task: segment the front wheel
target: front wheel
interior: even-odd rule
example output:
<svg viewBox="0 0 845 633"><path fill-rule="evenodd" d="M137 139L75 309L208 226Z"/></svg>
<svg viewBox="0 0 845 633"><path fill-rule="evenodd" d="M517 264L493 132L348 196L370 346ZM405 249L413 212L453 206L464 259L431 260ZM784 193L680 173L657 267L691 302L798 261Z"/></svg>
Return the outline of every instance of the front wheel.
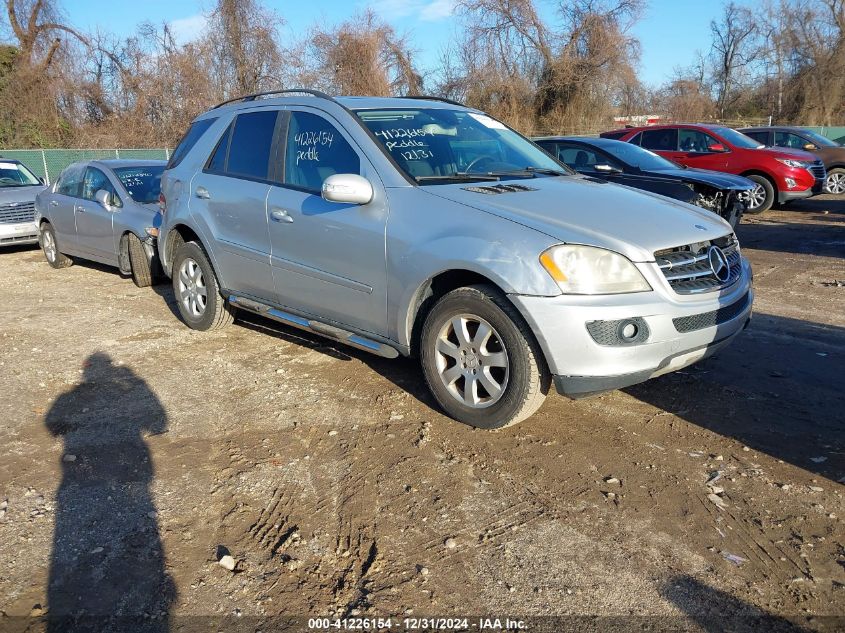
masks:
<svg viewBox="0 0 845 633"><path fill-rule="evenodd" d="M223 328L233 322L233 311L220 292L220 288L213 269L203 249L194 241L180 245L173 260L173 288L180 314L187 325L193 329L203 331Z"/></svg>
<svg viewBox="0 0 845 633"><path fill-rule="evenodd" d="M746 178L755 183L755 186L749 194L749 203L745 213L752 214L760 214L770 209L774 202L775 198L775 188L768 178L758 175L751 175Z"/></svg>
<svg viewBox="0 0 845 633"><path fill-rule="evenodd" d="M421 365L428 386L438 403L451 417L470 426L487 429L499 429L519 422L531 416L542 404L551 384L551 377L538 344L524 320L505 296L491 286L479 285L457 289L443 296L426 316L421 336Z"/></svg>
<svg viewBox="0 0 845 633"><path fill-rule="evenodd" d="M840 195L845 194L845 169L841 168L833 168L828 172L825 184L825 191L831 194Z"/></svg>
<svg viewBox="0 0 845 633"><path fill-rule="evenodd" d="M46 259L50 266L57 269L69 267L73 264L73 260L62 253L59 249L54 230L51 224L46 223L41 227L40 244Z"/></svg>
<svg viewBox="0 0 845 633"><path fill-rule="evenodd" d="M140 239L134 234L130 233L128 236L128 250L132 279L136 286L140 288L152 286L153 281L153 277L149 260Z"/></svg>

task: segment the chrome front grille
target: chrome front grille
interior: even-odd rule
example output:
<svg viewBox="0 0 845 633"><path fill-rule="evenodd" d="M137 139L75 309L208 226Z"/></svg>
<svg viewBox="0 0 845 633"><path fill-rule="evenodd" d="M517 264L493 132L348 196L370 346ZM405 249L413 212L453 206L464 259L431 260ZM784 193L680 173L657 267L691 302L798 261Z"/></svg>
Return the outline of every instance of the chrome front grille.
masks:
<svg viewBox="0 0 845 633"><path fill-rule="evenodd" d="M34 221L35 213L34 202L21 202L19 203L14 203L0 204L0 224L17 224Z"/></svg>
<svg viewBox="0 0 845 633"><path fill-rule="evenodd" d="M735 236L730 235L710 241L706 241L659 251L655 253L655 260L672 289L679 294L694 294L719 290L729 287L739 279L742 269L740 248ZM710 259L710 250L712 246L718 247L725 254L728 264L728 274L726 280L719 279L713 269Z"/></svg>
<svg viewBox="0 0 845 633"><path fill-rule="evenodd" d="M826 171L824 165L821 161L818 161L810 167L810 172L813 174L814 178L823 180L826 179Z"/></svg>

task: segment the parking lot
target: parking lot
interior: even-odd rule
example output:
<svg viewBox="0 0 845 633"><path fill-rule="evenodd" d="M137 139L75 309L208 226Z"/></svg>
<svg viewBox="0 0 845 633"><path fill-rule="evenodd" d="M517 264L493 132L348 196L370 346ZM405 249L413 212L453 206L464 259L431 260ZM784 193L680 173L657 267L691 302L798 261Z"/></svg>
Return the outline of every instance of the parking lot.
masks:
<svg viewBox="0 0 845 633"><path fill-rule="evenodd" d="M824 195L745 220L737 234L754 268L757 296L752 324L728 349L700 364L629 389L575 402L554 395L531 420L500 432L474 431L439 414L413 360L386 361L247 315L223 332L198 333L179 322L169 285L141 290L109 268L81 262L65 270L52 270L36 248L0 250L0 323L3 351L0 367L0 438L6 458L0 462L0 500L8 500L0 524L5 545L0 580L4 615L42 616L52 588L83 581L93 587L84 604L62 605L63 612L112 612L156 618L198 615L271 616L511 614L550 615L681 616L704 631L715 616L743 616L747 630L841 630L845 602L845 199ZM129 548L138 564L131 569L112 567ZM237 563L232 572L217 563L225 549Z"/></svg>

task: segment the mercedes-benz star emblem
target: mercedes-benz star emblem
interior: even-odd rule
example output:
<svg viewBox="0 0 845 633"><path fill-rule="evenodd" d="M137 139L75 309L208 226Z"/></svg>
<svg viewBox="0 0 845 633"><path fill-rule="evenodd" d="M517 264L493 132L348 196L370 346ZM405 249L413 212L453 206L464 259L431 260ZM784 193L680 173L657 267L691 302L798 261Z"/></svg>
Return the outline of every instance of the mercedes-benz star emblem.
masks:
<svg viewBox="0 0 845 633"><path fill-rule="evenodd" d="M730 276L730 266L727 258L722 249L717 246L713 245L708 250L708 259L712 272L719 281L724 282L728 280Z"/></svg>

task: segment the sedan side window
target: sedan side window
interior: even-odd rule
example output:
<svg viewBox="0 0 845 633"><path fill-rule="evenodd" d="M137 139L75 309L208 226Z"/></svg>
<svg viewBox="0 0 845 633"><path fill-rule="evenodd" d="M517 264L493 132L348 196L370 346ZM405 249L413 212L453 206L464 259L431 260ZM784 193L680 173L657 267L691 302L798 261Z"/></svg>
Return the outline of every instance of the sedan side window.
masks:
<svg viewBox="0 0 845 633"><path fill-rule="evenodd" d="M61 174L56 184L56 193L73 197L80 197L80 193L84 171L84 166L78 165L71 165Z"/></svg>
<svg viewBox="0 0 845 633"><path fill-rule="evenodd" d="M655 151L677 151L678 145L678 129L657 129L655 130L647 130L642 133L641 147Z"/></svg>
<svg viewBox="0 0 845 633"><path fill-rule="evenodd" d="M607 163L603 158L594 151L586 147L574 145L558 144L557 151L557 156L559 160L569 167L577 171L593 171L596 164Z"/></svg>
<svg viewBox="0 0 845 633"><path fill-rule="evenodd" d="M293 111L290 118L285 156L284 184L319 193L325 178L338 173L353 174L360 174L360 160L356 152L337 129L323 117L311 113Z"/></svg>
<svg viewBox="0 0 845 633"><path fill-rule="evenodd" d="M122 206L120 199L117 195L114 187L111 182L101 170L92 167L88 167L85 173L82 185L82 198L91 201L96 201L96 193L100 190L104 190L110 193L115 206Z"/></svg>

